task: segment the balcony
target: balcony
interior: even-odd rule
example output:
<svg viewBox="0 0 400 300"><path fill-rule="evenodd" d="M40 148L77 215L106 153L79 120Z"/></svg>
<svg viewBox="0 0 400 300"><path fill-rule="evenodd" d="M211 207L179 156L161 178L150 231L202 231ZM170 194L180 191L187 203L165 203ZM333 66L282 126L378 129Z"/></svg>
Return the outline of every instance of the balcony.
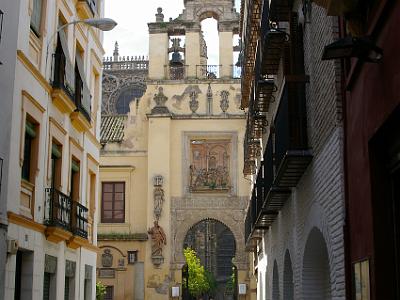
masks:
<svg viewBox="0 0 400 300"><path fill-rule="evenodd" d="M220 75L220 69L221 65L196 65L196 78L199 79L207 79L211 80L220 78L219 73Z"/></svg>
<svg viewBox="0 0 400 300"><path fill-rule="evenodd" d="M296 186L312 159L312 153L308 146L306 110L305 91L305 82L287 82L285 86L275 119L274 125L275 129L275 161L277 173L274 183L280 187L296 187Z"/></svg>
<svg viewBox="0 0 400 300"><path fill-rule="evenodd" d="M270 5L270 20L275 22L280 21L289 21L290 17L291 7L292 1L286 0L271 0Z"/></svg>
<svg viewBox="0 0 400 300"><path fill-rule="evenodd" d="M74 101L75 90L75 86L73 70L73 66L69 60L62 51L58 50L52 57L52 80L51 84L53 88L52 93L52 97L54 105L63 113L69 113L73 112L76 108Z"/></svg>
<svg viewBox="0 0 400 300"><path fill-rule="evenodd" d="M81 19L93 18L96 14L98 10L98 7L97 0L78 0L76 6L78 14Z"/></svg>
<svg viewBox="0 0 400 300"><path fill-rule="evenodd" d="M181 80L186 79L187 75L188 65L166 65L164 66L165 70L165 77L171 80Z"/></svg>
<svg viewBox="0 0 400 300"><path fill-rule="evenodd" d="M63 241L67 241L68 246L70 243L72 249L76 245L81 245L87 242L88 213L88 209L82 205L74 201L72 201L70 197L53 188L45 188L44 223L47 227L45 232L46 238L50 241L57 243Z"/></svg>
<svg viewBox="0 0 400 300"><path fill-rule="evenodd" d="M277 75L280 63L281 58L285 44L288 40L288 35L283 31L279 29L271 28L266 31L265 36L262 36L261 51L261 75Z"/></svg>

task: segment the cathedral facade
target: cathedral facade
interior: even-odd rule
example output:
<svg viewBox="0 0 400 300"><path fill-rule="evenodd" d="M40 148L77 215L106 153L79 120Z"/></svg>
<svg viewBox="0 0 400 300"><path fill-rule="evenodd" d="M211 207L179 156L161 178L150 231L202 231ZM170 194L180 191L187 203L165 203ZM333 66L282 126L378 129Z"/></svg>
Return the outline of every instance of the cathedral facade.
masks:
<svg viewBox="0 0 400 300"><path fill-rule="evenodd" d="M117 45L112 58L106 58L104 62L100 176L101 190L99 208L98 243L100 250L97 264L98 280L107 285L107 295L113 299L188 299L186 264L183 252L184 248L192 248L208 271L212 273L217 285L214 292L204 295L204 299L251 299L251 283L249 256L245 251L244 224L250 185L243 177L243 143L246 121L244 112L240 108L240 69L235 65L233 36L238 33L239 17L232 1L213 1L185 0L185 9L177 18L164 21L162 9L158 8L155 22L149 23L149 57L119 58ZM207 47L202 33L201 22L210 17L218 20L219 44L219 65L208 65Z"/></svg>

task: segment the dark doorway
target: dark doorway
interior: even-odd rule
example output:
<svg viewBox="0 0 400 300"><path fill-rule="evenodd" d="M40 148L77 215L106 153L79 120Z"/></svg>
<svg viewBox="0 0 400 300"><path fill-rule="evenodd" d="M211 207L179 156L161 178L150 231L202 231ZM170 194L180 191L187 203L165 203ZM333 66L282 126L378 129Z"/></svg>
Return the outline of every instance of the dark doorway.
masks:
<svg viewBox="0 0 400 300"><path fill-rule="evenodd" d="M205 269L212 273L217 283L216 291L211 295L204 295L203 299L226 300L237 300L237 268L233 265L232 260L235 255L236 248L235 239L230 229L222 223L213 219L206 219L194 225L188 232L184 241L184 248L190 247L195 251ZM185 290L183 287L183 299L188 300L192 299L187 291L185 299ZM187 266L185 270L185 265L182 271L183 279L187 271Z"/></svg>
<svg viewBox="0 0 400 300"><path fill-rule="evenodd" d="M371 284L376 296L380 299L400 299L400 129L400 108L399 106L371 140L369 147L370 153L370 161L371 177L374 237L374 255L372 259L372 280Z"/></svg>

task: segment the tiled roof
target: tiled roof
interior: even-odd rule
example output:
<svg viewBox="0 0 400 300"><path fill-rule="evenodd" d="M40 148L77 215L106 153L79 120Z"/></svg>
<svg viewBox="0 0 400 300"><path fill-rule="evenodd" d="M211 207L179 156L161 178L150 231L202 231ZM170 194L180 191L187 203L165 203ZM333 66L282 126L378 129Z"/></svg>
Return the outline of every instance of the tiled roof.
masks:
<svg viewBox="0 0 400 300"><path fill-rule="evenodd" d="M111 142L122 142L124 136L124 132L125 124L127 117L126 115L102 115L101 118L101 137L100 142L103 144Z"/></svg>

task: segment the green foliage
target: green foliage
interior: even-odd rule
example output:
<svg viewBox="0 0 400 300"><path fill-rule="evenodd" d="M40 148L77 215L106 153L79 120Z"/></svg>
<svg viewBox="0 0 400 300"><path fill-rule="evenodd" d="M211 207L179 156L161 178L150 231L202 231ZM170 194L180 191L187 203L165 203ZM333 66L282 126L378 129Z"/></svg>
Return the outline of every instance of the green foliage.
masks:
<svg viewBox="0 0 400 300"><path fill-rule="evenodd" d="M195 251L187 247L184 251L184 255L187 263L189 276L189 285L188 283L189 292L192 296L197 297L207 292L211 291L212 288L216 288L216 283L215 279L210 283L211 274L204 269L204 266L201 265L200 260L197 256ZM211 285L215 285L214 287Z"/></svg>
<svg viewBox="0 0 400 300"><path fill-rule="evenodd" d="M98 281L100 282L96 282L96 300L103 300L104 297L106 293L106 284L105 286L102 282Z"/></svg>

